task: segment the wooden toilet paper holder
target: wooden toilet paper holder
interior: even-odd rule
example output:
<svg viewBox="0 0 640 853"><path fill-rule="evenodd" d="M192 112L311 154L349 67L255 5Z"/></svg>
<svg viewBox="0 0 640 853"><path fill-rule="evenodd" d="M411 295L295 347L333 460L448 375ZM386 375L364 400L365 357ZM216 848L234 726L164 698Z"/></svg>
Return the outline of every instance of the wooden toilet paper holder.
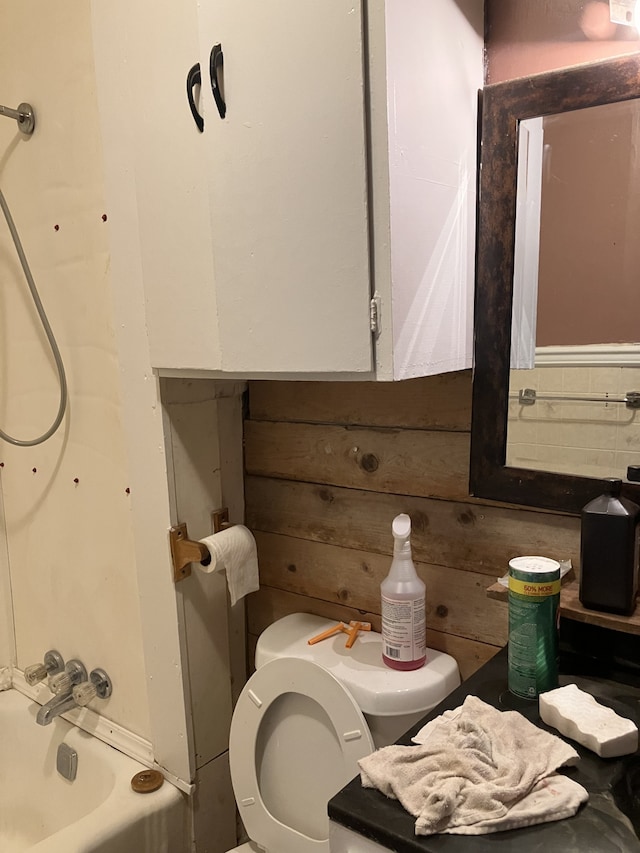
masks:
<svg viewBox="0 0 640 853"><path fill-rule="evenodd" d="M208 548L203 543L188 539L187 523L179 523L169 530L169 539L173 565L173 579L175 583L185 579L191 575L191 563L196 562L206 565L210 564L211 558ZM224 507L213 511L211 515L213 533L217 533L230 526L228 508Z"/></svg>

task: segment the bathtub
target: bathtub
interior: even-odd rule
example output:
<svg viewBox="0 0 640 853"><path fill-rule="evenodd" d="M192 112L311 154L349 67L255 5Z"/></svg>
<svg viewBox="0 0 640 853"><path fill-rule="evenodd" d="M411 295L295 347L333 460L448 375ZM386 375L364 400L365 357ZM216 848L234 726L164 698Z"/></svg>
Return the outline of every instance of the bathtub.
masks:
<svg viewBox="0 0 640 853"><path fill-rule="evenodd" d="M188 849L186 841L186 805L184 795L166 781L156 792L144 794L133 793L130 782L133 776L145 767L59 717L46 727L36 725L35 716L39 706L14 689L0 693L0 852L5 853L135 853L183 853ZM77 774L74 781L68 781L55 769L58 746L64 742L77 752Z"/></svg>

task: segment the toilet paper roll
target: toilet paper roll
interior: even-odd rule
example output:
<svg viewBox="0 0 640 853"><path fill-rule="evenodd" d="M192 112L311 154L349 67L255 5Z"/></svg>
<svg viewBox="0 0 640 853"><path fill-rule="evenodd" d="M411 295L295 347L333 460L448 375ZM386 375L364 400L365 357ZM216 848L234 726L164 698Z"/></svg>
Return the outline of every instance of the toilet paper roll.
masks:
<svg viewBox="0 0 640 853"><path fill-rule="evenodd" d="M256 542L250 530L242 525L233 525L219 532L198 540L207 547L211 556L211 563L206 566L199 566L203 571L209 573L225 569L230 598L232 605L249 593L259 590L259 578Z"/></svg>

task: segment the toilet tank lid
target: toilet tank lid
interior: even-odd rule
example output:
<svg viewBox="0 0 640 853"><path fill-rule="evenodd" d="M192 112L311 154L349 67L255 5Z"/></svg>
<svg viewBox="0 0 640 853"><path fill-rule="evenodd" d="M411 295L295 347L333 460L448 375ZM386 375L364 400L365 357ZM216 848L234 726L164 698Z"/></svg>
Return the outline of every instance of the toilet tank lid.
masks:
<svg viewBox="0 0 640 853"><path fill-rule="evenodd" d="M348 635L341 633L312 645L308 645L308 640L337 622L306 613L294 613L277 620L260 635L256 647L255 664L257 668L276 658L291 657L309 660L326 668L346 686L364 713L380 716L391 716L429 711L460 684L459 670L455 659L444 653L428 649L426 664L419 669L411 671L398 671L385 666L382 660L382 641L379 632L361 632L351 650L344 647Z"/></svg>

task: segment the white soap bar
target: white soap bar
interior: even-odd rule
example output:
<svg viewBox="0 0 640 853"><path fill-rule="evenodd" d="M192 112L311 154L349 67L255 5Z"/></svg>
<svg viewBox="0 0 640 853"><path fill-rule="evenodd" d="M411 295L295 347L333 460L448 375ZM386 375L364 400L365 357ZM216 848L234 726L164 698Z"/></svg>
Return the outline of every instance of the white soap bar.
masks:
<svg viewBox="0 0 640 853"><path fill-rule="evenodd" d="M581 690L574 683L539 695L539 712L543 721L556 729L562 734L578 742L605 759L635 752L638 747L638 729L632 721L620 716L610 708L599 703L589 694Z"/></svg>

